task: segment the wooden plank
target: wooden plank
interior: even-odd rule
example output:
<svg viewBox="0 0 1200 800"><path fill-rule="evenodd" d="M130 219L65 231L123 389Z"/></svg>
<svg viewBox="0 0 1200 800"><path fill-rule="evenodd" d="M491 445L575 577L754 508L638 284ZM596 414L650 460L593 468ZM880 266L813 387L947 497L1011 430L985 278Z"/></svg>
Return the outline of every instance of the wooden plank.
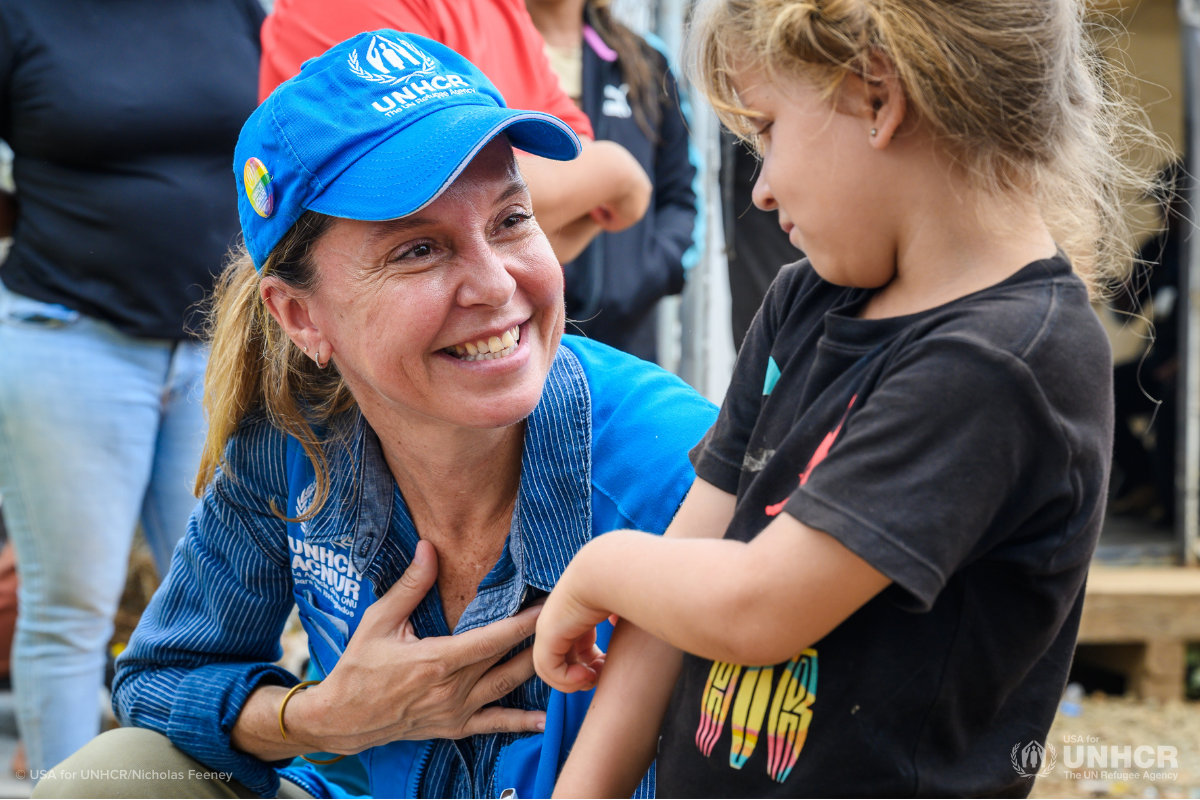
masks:
<svg viewBox="0 0 1200 800"><path fill-rule="evenodd" d="M1094 595L1089 593L1085 600L1079 634L1079 642L1138 642L1158 638L1200 641L1200 596L1191 597L1142 595Z"/></svg>
<svg viewBox="0 0 1200 800"><path fill-rule="evenodd" d="M1200 569L1183 567L1106 567L1094 565L1090 570L1087 589L1088 595L1097 594L1179 595L1200 597Z"/></svg>
<svg viewBox="0 0 1200 800"><path fill-rule="evenodd" d="M1079 636L1080 642L1138 642L1156 638L1200 641L1200 569L1178 568L1127 568L1093 567L1089 577Z"/></svg>
<svg viewBox="0 0 1200 800"><path fill-rule="evenodd" d="M1112 650L1108 655L1121 661L1118 669L1128 676L1130 690L1142 698L1179 699L1183 697L1186 666L1186 646L1189 641L1200 641L1200 568L1139 568L1093 567L1090 574L1080 626L1079 640L1080 644L1131 644L1133 649Z"/></svg>

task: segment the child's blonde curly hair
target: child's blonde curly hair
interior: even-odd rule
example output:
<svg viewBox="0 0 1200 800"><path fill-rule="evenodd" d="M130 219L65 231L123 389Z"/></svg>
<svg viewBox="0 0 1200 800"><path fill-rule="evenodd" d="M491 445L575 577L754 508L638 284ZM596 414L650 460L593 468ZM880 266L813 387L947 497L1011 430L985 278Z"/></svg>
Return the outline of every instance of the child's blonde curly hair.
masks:
<svg viewBox="0 0 1200 800"><path fill-rule="evenodd" d="M847 73L870 79L870 58L881 55L893 64L906 92L909 110L936 135L953 158L983 190L1032 192L1053 235L1089 286L1103 285L1126 272L1133 256L1132 232L1123 205L1149 188L1154 164L1136 165L1130 159L1135 149L1156 159L1166 150L1148 128L1144 116L1120 92L1122 76L1099 52L1080 0L712 0L697 10L689 37L688 62L693 83L708 97L722 121L738 135L753 142L752 113L738 102L736 76L753 70L773 79L785 74L812 81L832 99Z"/></svg>

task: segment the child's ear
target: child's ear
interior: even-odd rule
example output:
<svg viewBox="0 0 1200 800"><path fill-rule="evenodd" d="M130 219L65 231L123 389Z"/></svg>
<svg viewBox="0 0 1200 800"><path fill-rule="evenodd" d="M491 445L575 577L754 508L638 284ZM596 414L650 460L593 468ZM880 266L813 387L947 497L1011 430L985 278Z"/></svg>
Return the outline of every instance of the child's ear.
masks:
<svg viewBox="0 0 1200 800"><path fill-rule="evenodd" d="M898 73L892 61L879 53L872 53L869 62L869 72L862 82L866 104L865 115L870 123L869 134L871 146L880 150L886 148L906 118L907 110L906 96Z"/></svg>

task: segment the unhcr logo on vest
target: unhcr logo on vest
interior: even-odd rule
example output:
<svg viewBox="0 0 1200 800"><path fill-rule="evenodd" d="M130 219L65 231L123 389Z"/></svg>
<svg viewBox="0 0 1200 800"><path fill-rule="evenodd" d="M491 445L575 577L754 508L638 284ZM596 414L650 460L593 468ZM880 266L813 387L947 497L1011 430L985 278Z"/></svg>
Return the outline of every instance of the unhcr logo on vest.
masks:
<svg viewBox="0 0 1200 800"><path fill-rule="evenodd" d="M1056 762L1057 754L1053 745L1045 745L1035 740L1023 745L1019 742L1014 745L1010 754L1010 760L1013 767L1021 777L1030 777L1045 776L1050 775Z"/></svg>

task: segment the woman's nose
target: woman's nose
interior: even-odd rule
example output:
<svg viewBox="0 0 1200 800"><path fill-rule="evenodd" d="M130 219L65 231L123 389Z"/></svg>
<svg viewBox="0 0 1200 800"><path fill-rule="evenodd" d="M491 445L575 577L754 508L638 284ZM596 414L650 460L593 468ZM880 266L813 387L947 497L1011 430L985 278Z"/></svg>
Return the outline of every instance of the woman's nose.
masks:
<svg viewBox="0 0 1200 800"><path fill-rule="evenodd" d="M760 165L760 169L752 191L752 199L755 206L760 209L766 211L771 211L776 209L778 205L772 193L764 173Z"/></svg>
<svg viewBox="0 0 1200 800"><path fill-rule="evenodd" d="M510 301L516 290L517 282L509 270L508 262L490 248L481 248L480 256L470 268L459 292L460 302L463 306L483 305L495 307L501 307Z"/></svg>

